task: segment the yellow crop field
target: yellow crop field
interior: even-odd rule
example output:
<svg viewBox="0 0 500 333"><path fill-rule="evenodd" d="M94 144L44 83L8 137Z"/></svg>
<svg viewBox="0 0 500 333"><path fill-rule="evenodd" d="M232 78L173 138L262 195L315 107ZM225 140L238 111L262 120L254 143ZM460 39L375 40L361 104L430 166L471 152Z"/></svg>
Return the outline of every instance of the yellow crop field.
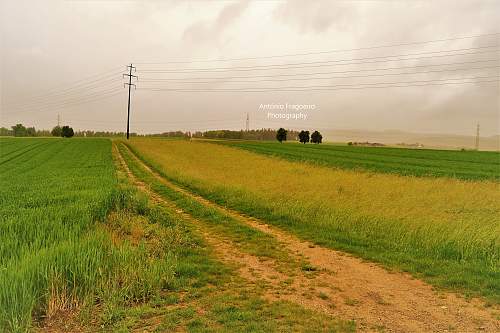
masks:
<svg viewBox="0 0 500 333"><path fill-rule="evenodd" d="M468 181L446 178L423 178L335 169L276 159L225 146L202 142L136 139L129 144L143 159L172 180L218 202L292 231L301 237L312 240L319 244L342 250L423 276L434 284L497 298L500 294L499 278L500 270L500 198L499 183L495 181Z"/></svg>

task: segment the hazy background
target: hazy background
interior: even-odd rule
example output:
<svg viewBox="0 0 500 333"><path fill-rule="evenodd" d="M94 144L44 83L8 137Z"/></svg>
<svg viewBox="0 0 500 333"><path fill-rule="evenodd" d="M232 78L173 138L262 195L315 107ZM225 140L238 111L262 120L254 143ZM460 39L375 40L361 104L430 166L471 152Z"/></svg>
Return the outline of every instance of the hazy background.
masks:
<svg viewBox="0 0 500 333"><path fill-rule="evenodd" d="M0 126L10 127L16 123L50 129L56 124L58 114L76 129L124 131L126 124L126 93L120 75L131 61L137 66L138 86L132 97L131 130L140 133L174 130L235 129L245 128L246 113L250 113L250 128L273 127L335 129L390 130L475 136L476 123L480 123L482 136L499 135L499 83L376 89L288 92L243 93L239 92L156 92L139 89L149 87L165 89L194 87L162 80L200 75L177 73L152 73L147 70L176 70L186 68L218 68L371 57L465 48L498 44L500 35L485 37L378 49L223 62L170 63L181 61L257 57L338 50L493 33L500 32L500 1L158 1L2 1L0 6L1 108ZM230 87L278 87L325 84L427 80L436 78L500 74L498 68L484 71L387 77L278 82L229 83ZM259 105L268 103L316 104L316 110L309 112L307 121L267 121L265 112L258 111ZM448 58L292 70L297 73L412 65L497 58L499 52ZM75 82L102 73L108 74L108 81L72 89ZM101 92L121 88L119 95L89 102ZM259 75L267 71L203 74L208 76ZM202 87L228 87L228 83L217 82ZM80 100L85 103L68 106L64 102ZM157 82L141 82L147 78L161 80ZM61 95L58 88L70 90Z"/></svg>

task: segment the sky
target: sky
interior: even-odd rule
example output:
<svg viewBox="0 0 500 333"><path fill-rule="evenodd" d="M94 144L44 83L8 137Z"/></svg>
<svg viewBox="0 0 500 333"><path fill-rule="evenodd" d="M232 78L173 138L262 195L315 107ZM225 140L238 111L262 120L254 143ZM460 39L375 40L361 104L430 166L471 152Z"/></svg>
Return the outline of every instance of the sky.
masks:
<svg viewBox="0 0 500 333"><path fill-rule="evenodd" d="M500 1L145 1L44 1L0 0L0 126L9 127L17 123L48 130L57 124L57 118L76 129L124 131L126 127L128 89L122 76L131 62L135 68L131 99L131 132L154 133L175 130L245 129L248 114L250 128L264 128L395 130L428 133L473 135L479 122L482 136L500 135L500 86L499 81Z"/></svg>

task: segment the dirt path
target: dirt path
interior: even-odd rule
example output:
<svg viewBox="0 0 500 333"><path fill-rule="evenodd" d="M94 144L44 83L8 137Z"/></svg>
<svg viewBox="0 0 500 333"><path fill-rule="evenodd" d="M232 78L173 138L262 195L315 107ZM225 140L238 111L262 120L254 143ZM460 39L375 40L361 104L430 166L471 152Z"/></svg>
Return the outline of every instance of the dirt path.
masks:
<svg viewBox="0 0 500 333"><path fill-rule="evenodd" d="M165 185L186 195L208 206L217 208L225 213L277 238L292 253L298 256L305 256L313 266L319 270L317 274L311 276L299 273L292 279L277 272L271 264L262 263L256 258L236 250L231 243L205 233L207 239L212 239L211 244L221 255L223 260L237 263L241 266L240 274L251 281L264 279L269 286L266 296L272 299L285 299L346 319L354 319L361 331L412 332L500 332L500 321L494 318L493 309L487 309L480 300L467 301L451 293L436 293L431 286L406 274L390 272L374 264L368 263L344 253L316 246L309 242L303 241L284 231L268 225L258 220L221 206L174 184L159 175L135 157L139 163Z"/></svg>
<svg viewBox="0 0 500 333"><path fill-rule="evenodd" d="M237 245L229 238L213 232L202 222L193 217L171 202L165 199L151 190L146 184L136 178L127 165L120 153L116 150L118 159L123 169L126 173L133 184L140 190L148 194L155 203L163 205L173 210L185 220L196 225L201 232L205 240L214 251L219 260L232 265L236 265L239 275L248 281L262 291L265 298L271 300L288 300L301 305L309 309L333 314L334 305L330 299L322 299L319 292L313 293L317 289L312 287L313 276L317 273L305 274L299 271L294 274L292 278L277 268L279 265L268 258L263 259L239 250ZM303 261L303 257L298 256L299 261ZM288 290L283 290L286 285Z"/></svg>

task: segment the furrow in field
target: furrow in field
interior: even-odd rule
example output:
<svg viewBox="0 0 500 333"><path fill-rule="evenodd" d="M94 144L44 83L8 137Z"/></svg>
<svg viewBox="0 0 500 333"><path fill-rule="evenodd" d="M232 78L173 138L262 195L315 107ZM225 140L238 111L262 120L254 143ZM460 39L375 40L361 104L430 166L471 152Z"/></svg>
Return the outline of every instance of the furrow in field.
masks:
<svg viewBox="0 0 500 333"><path fill-rule="evenodd" d="M4 155L2 155L2 160L0 160L0 165L3 165L11 161L28 153L33 150L37 149L41 146L49 144L51 142L41 142L43 143L38 143L27 146L27 148L23 150L19 151L13 151ZM11 155L13 154L13 156L8 156ZM18 153L16 154L13 153Z"/></svg>
<svg viewBox="0 0 500 333"><path fill-rule="evenodd" d="M500 332L500 322L493 317L493 309L487 310L480 300L467 301L453 294L436 292L428 285L405 274L389 272L380 267L337 251L316 246L309 242L303 241L288 233L268 225L258 220L221 206L170 182L142 162L132 151L128 150L134 159L166 186L176 190L208 206L213 207L242 221L253 227L276 237L290 252L307 258L313 266L320 270L321 273L305 282L292 282L285 290L320 290L323 299L329 299L335 308L328 310L342 317L355 319L364 331L379 327L391 332L420 332L451 331L468 332L480 330L486 332Z"/></svg>

